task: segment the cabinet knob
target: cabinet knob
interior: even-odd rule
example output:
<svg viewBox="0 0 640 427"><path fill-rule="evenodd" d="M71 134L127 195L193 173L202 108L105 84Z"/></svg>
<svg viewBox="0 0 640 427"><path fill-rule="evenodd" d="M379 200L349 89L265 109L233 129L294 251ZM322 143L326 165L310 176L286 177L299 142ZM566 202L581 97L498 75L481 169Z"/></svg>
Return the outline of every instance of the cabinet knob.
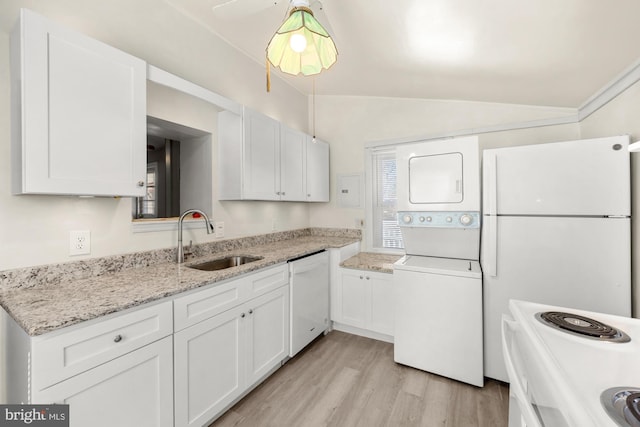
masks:
<svg viewBox="0 0 640 427"><path fill-rule="evenodd" d="M244 314L243 312L241 315L241 318L245 318L246 316L245 312Z"/></svg>
<svg viewBox="0 0 640 427"><path fill-rule="evenodd" d="M366 280L370 280L370 277L368 276L366 276Z"/></svg>
<svg viewBox="0 0 640 427"><path fill-rule="evenodd" d="M280 195L282 194L278 191L277 193L276 191L276 195Z"/></svg>
<svg viewBox="0 0 640 427"><path fill-rule="evenodd" d="M145 181L138 181L137 184L138 187L143 187L145 183L143 182Z"/></svg>
<svg viewBox="0 0 640 427"><path fill-rule="evenodd" d="M122 341L123 336L119 334L114 337L114 342L117 343L121 341Z"/></svg>
<svg viewBox="0 0 640 427"><path fill-rule="evenodd" d="M285 192L283 192L280 194L284 196L285 194Z"/></svg>
<svg viewBox="0 0 640 427"><path fill-rule="evenodd" d="M253 314L253 310L251 308L249 311L249 314Z"/></svg>
<svg viewBox="0 0 640 427"><path fill-rule="evenodd" d="M365 277L361 275L360 274L359 278L362 279Z"/></svg>

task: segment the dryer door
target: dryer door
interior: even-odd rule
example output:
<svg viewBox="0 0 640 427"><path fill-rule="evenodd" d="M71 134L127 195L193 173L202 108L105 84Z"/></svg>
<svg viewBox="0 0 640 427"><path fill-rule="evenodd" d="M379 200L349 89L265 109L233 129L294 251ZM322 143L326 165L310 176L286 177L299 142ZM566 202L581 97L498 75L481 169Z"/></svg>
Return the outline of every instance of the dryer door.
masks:
<svg viewBox="0 0 640 427"><path fill-rule="evenodd" d="M413 157L409 159L409 194L410 202L414 204L425 204L458 203L463 202L463 155L459 152L446 153Z"/></svg>

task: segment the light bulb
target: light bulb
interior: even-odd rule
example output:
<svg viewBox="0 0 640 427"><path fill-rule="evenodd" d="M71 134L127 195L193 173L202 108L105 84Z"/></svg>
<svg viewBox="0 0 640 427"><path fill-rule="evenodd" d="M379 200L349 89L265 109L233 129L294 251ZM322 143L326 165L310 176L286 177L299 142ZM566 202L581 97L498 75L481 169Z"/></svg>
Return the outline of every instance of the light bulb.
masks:
<svg viewBox="0 0 640 427"><path fill-rule="evenodd" d="M289 42L290 46L295 52L299 53L303 52L306 48L307 44L306 37L302 34L298 33L294 33L296 34L291 35Z"/></svg>

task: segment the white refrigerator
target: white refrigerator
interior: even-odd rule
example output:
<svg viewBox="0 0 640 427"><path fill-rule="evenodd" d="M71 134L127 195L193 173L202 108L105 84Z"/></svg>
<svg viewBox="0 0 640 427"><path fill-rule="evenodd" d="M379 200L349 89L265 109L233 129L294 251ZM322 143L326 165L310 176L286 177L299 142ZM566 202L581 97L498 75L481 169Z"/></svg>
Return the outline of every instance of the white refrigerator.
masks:
<svg viewBox="0 0 640 427"><path fill-rule="evenodd" d="M612 137L485 150L483 154L483 216L481 250L481 262L483 273L484 362L485 376L508 382L502 355L501 340L501 316L508 313L508 300L515 299L626 316L631 316L630 156L628 150L629 136Z"/></svg>

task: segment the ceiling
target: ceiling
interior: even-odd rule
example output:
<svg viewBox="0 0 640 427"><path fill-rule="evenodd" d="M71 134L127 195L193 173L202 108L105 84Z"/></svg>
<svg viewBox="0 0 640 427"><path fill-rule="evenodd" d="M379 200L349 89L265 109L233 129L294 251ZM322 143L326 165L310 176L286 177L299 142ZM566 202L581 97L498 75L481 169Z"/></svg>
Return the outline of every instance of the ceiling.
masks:
<svg viewBox="0 0 640 427"><path fill-rule="evenodd" d="M640 42L637 35L640 0L322 0L321 4L311 0L316 16L333 36L339 52L338 63L315 78L316 94L466 100L576 108L640 59ZM276 29L286 17L289 0L165 0L170 4L191 17L261 64L265 64L265 48ZM273 72L307 95L312 89L312 77L289 76L272 67Z"/></svg>

